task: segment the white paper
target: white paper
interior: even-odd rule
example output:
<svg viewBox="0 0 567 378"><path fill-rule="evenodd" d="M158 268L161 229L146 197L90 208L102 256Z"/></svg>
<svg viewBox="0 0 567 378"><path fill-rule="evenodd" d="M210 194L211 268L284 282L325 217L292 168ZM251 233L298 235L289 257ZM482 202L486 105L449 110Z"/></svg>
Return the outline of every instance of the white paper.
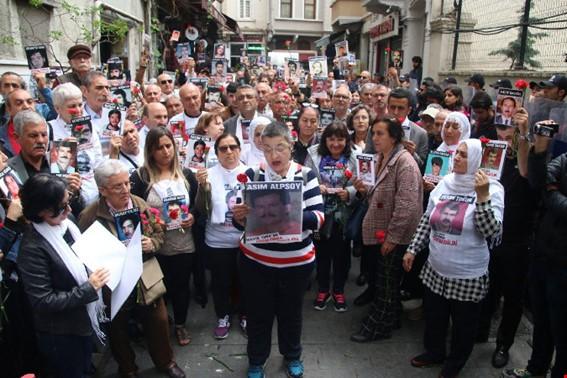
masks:
<svg viewBox="0 0 567 378"><path fill-rule="evenodd" d="M126 257L126 247L109 231L96 220L81 236L78 241L75 242L72 247L81 261L86 265L89 270L94 271L100 268L106 268L110 273L110 277L107 285L111 290L115 289L119 282L122 274L124 262Z"/></svg>
<svg viewBox="0 0 567 378"><path fill-rule="evenodd" d="M122 273L119 284L112 293L111 298L111 320L114 318L124 303L128 298L141 276L143 268L142 253L141 232L140 223L139 223L128 245Z"/></svg>

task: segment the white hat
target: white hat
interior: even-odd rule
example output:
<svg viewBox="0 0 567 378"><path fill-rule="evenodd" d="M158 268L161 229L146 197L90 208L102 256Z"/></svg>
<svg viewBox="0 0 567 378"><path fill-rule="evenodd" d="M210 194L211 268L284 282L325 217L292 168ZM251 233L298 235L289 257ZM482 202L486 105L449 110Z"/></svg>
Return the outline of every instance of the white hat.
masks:
<svg viewBox="0 0 567 378"><path fill-rule="evenodd" d="M422 117L425 115L431 117L433 120L439 112L439 110L433 107L429 107L427 108L418 115L421 117Z"/></svg>

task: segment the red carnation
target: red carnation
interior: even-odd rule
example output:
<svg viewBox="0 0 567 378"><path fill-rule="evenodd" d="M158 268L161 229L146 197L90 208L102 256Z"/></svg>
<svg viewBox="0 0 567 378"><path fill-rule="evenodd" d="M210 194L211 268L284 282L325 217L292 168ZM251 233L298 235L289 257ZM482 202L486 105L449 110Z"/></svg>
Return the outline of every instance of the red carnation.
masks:
<svg viewBox="0 0 567 378"><path fill-rule="evenodd" d="M160 212L158 209L154 208L151 208L149 209L150 213L151 213L155 216L157 216L161 213Z"/></svg>
<svg viewBox="0 0 567 378"><path fill-rule="evenodd" d="M523 90L529 87L529 83L527 81L520 79L521 80L517 80L514 85L517 89Z"/></svg>
<svg viewBox="0 0 567 378"><path fill-rule="evenodd" d="M186 204L182 204L180 207L182 211L186 214L190 213L189 212L189 209L187 205Z"/></svg>
<svg viewBox="0 0 567 378"><path fill-rule="evenodd" d="M391 48L390 47L386 47L385 50L386 52L390 52L391 50Z"/></svg>
<svg viewBox="0 0 567 378"><path fill-rule="evenodd" d="M70 108L72 109L68 109L68 113L73 116L76 116L80 114L79 110L75 108Z"/></svg>
<svg viewBox="0 0 567 378"><path fill-rule="evenodd" d="M487 144L489 141L490 143L490 139L486 137L482 136L484 137L480 137L479 139L481 143L483 146Z"/></svg>
<svg viewBox="0 0 567 378"><path fill-rule="evenodd" d="M241 173L237 175L237 181L240 183L244 184L248 182L248 177L245 173Z"/></svg>
<svg viewBox="0 0 567 378"><path fill-rule="evenodd" d="M169 211L168 215L171 220L175 220L178 219L179 215L179 209L174 209Z"/></svg>
<svg viewBox="0 0 567 378"><path fill-rule="evenodd" d="M386 232L383 230L377 230L375 233L375 238L376 236L377 241L379 244L383 244L385 242Z"/></svg>
<svg viewBox="0 0 567 378"><path fill-rule="evenodd" d="M113 98L112 101L112 103L117 104L118 104L118 99L117 98Z"/></svg>
<svg viewBox="0 0 567 378"><path fill-rule="evenodd" d="M337 162L336 164L336 168L338 169L342 169L344 168L344 164L341 162Z"/></svg>
<svg viewBox="0 0 567 378"><path fill-rule="evenodd" d="M83 125L78 125L75 127L75 131L77 132L81 132L83 129Z"/></svg>
<svg viewBox="0 0 567 378"><path fill-rule="evenodd" d="M137 95L140 93L140 88L136 86L133 88L133 92L136 96Z"/></svg>
<svg viewBox="0 0 567 378"><path fill-rule="evenodd" d="M344 171L344 175L349 181L352 178L353 174L349 169L347 169Z"/></svg>

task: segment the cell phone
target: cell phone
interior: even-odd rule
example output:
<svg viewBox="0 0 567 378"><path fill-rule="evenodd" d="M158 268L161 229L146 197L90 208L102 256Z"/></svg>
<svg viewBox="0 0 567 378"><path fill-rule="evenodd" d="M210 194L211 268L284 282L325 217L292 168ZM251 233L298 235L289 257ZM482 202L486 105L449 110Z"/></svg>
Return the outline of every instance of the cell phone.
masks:
<svg viewBox="0 0 567 378"><path fill-rule="evenodd" d="M557 133L559 128L559 124L552 122L554 123L548 122L537 122L534 126L534 133L541 136L552 138Z"/></svg>

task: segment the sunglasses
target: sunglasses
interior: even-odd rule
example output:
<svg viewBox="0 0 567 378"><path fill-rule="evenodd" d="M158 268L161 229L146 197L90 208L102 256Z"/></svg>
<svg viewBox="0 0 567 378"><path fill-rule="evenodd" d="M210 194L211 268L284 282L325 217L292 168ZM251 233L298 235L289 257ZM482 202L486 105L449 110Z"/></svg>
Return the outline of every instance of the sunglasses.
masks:
<svg viewBox="0 0 567 378"><path fill-rule="evenodd" d="M235 151L241 148L236 144L232 144L230 145L219 146L218 149L221 152L225 153L230 149L231 151Z"/></svg>
<svg viewBox="0 0 567 378"><path fill-rule="evenodd" d="M56 218L58 217L66 211L69 206L70 208L70 201L66 201L58 206L51 217L52 218Z"/></svg>
<svg viewBox="0 0 567 378"><path fill-rule="evenodd" d="M316 109L320 108L319 107L319 105L310 103L308 102L304 102L303 104L302 102L302 107L305 108L310 107Z"/></svg>
<svg viewBox="0 0 567 378"><path fill-rule="evenodd" d="M160 82L163 86L163 84L169 84L173 83L173 80L163 80Z"/></svg>

